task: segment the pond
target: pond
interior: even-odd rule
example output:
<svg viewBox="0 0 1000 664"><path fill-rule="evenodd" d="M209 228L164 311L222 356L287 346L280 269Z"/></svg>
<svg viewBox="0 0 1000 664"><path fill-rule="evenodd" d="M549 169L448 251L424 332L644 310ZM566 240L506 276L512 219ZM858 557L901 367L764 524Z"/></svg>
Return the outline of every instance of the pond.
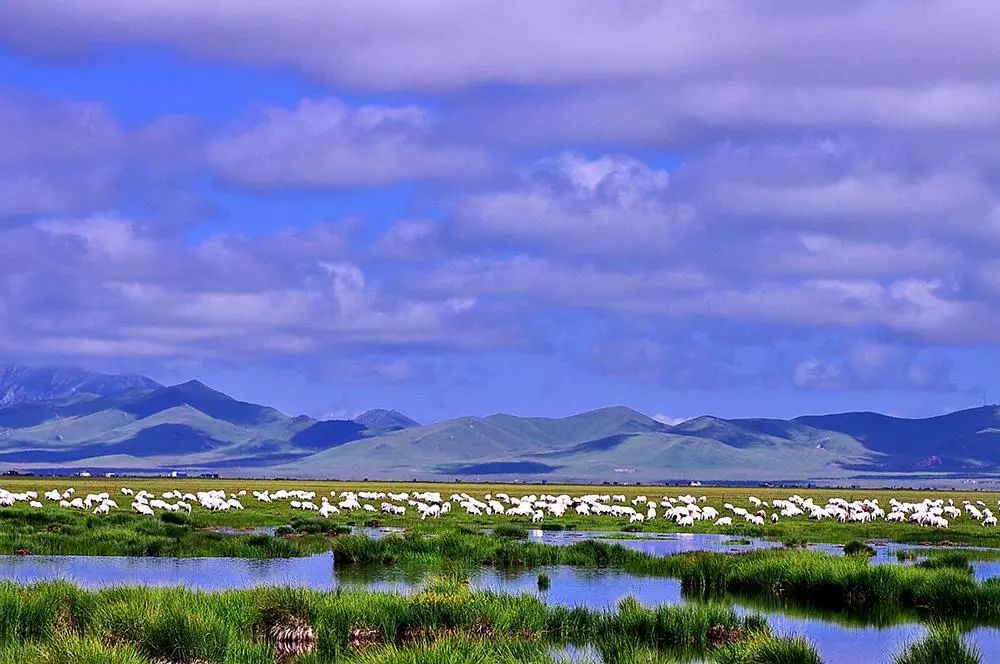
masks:
<svg viewBox="0 0 1000 664"><path fill-rule="evenodd" d="M280 585L316 588L326 590L333 589L336 584L333 574L333 553L299 558L257 559L237 558L198 558L87 556L0 556L0 578L23 584L41 581L65 579L87 588L98 588L121 585L179 586L209 591Z"/></svg>
<svg viewBox="0 0 1000 664"><path fill-rule="evenodd" d="M405 593L416 592L434 571L428 568L396 567L336 567L332 553L300 558L270 559L90 557L86 556L0 556L0 578L22 583L64 578L89 588L131 584L185 587L210 591L268 585L286 585L328 590L346 588ZM597 609L613 607L623 598L632 594L645 605L685 603L679 580L639 576L608 568L587 569L556 566L530 570L510 571L487 568L472 571L469 578L472 588L499 592L535 594L548 603ZM776 633L802 635L814 642L825 663L838 664L861 662L888 662L904 645L924 635L925 627L906 618L891 615L864 619L791 610L781 606L729 598L738 611L765 613ZM657 555L699 550L730 552L777 546L781 543L757 539L747 540L718 535L674 533L613 540L621 545ZM976 626L966 636L979 650L985 662L1000 661L1000 629ZM531 540L563 545L590 538L608 539L605 533L531 531ZM920 549L919 545L877 544L874 564L899 564L895 553L900 549ZM975 563L978 579L1000 575L1000 561ZM546 573L551 583L546 591L538 590L538 573ZM812 545L815 549L839 553L839 545ZM584 649L575 660L593 661L594 652ZM378 537L389 534L370 532Z"/></svg>

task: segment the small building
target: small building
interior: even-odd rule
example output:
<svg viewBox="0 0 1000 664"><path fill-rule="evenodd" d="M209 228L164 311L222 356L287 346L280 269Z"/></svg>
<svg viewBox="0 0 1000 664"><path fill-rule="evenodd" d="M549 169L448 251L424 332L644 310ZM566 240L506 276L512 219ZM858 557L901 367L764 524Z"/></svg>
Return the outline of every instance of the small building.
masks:
<svg viewBox="0 0 1000 664"><path fill-rule="evenodd" d="M170 473L170 477L175 478L186 478L189 474L185 471L179 471L175 470Z"/></svg>

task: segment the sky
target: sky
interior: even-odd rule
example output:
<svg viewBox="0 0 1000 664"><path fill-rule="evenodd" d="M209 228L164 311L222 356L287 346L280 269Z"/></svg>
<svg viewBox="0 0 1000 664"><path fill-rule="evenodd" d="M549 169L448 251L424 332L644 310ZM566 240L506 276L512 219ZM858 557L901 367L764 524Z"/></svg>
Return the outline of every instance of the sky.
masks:
<svg viewBox="0 0 1000 664"><path fill-rule="evenodd" d="M395 408L425 423L465 414L565 415L605 405L625 404L669 422L699 415L783 417L854 409L921 417L1000 400L1000 210L1000 5L992 0L846 0L834 3L723 0L509 1L145 0L10 0L0 5L0 360L142 373L167 383L197 378L234 396L313 416L348 417L372 407Z"/></svg>

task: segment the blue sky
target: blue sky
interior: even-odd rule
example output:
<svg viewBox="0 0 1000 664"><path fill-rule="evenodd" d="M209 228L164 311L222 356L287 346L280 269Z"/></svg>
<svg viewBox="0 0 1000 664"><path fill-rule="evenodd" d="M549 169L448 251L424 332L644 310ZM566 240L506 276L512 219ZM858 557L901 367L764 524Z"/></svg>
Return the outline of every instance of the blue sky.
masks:
<svg viewBox="0 0 1000 664"><path fill-rule="evenodd" d="M60 4L10 2L0 17L0 360L141 372L165 382L198 378L235 396L313 415L348 416L371 407L394 407L424 422L466 414L562 415L610 404L626 404L669 421L706 413L728 416L782 416L850 409L926 416L996 400L1000 334L1000 88L994 80L999 48L986 27L1000 18L994 4L925 2L918 13L901 1L877 0L814 7L728 2L577 3L560 0L534 7L508 3L251 3L73 0Z"/></svg>

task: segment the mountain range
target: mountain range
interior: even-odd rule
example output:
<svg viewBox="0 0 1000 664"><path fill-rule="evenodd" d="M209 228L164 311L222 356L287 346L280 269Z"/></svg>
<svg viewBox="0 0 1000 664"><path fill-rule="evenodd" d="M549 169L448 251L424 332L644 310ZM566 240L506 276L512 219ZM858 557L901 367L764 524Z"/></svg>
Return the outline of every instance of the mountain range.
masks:
<svg viewBox="0 0 1000 664"><path fill-rule="evenodd" d="M792 481L882 477L985 477L1000 474L1000 406L985 406L924 419L907 419L866 412L797 417L793 419L726 419L704 416L670 426L624 406L608 407L562 418L519 417L511 415L469 416L423 425L395 410L373 409L351 420L325 420L283 414L274 408L236 400L195 380L167 387L142 376L98 374L70 368L32 368L0 364L0 470L47 472L87 470L94 472L217 472L227 475L339 478L590 481Z"/></svg>

